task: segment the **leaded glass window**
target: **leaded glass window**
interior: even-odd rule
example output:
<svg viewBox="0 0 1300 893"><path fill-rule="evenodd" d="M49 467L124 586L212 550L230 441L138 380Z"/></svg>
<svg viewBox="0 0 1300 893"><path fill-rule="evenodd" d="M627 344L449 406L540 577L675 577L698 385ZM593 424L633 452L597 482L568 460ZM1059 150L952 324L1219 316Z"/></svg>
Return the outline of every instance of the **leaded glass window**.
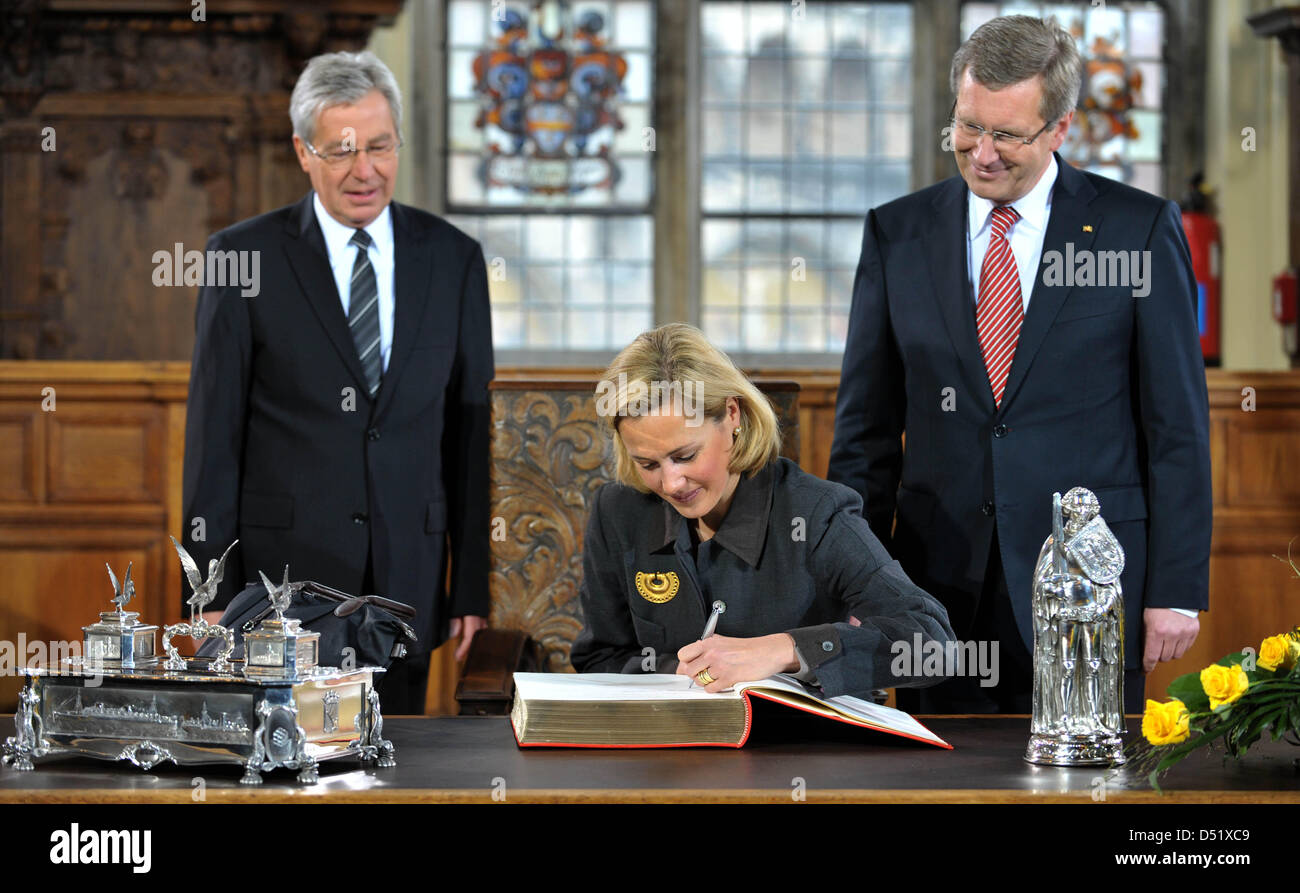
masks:
<svg viewBox="0 0 1300 893"><path fill-rule="evenodd" d="M863 218L870 208L909 192L911 179L912 9L905 3L718 1L701 2L701 323L708 336L726 350L829 353L843 349Z"/></svg>
<svg viewBox="0 0 1300 893"><path fill-rule="evenodd" d="M651 118L655 41L653 4L647 0L450 1L447 5L447 208L449 220L480 240L487 260L495 345L500 348L618 349L653 323L653 134Z"/></svg>

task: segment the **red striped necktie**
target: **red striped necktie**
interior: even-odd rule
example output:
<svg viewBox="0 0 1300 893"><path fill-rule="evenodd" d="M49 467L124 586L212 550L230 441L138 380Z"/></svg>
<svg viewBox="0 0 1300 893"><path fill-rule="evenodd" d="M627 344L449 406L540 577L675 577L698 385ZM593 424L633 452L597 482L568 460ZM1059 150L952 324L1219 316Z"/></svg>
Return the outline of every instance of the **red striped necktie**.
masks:
<svg viewBox="0 0 1300 893"><path fill-rule="evenodd" d="M1000 206L993 209L990 240L982 265L976 317L978 336L996 405L1000 408L1023 319L1022 295L1018 271L1006 233L1021 216L1011 206Z"/></svg>

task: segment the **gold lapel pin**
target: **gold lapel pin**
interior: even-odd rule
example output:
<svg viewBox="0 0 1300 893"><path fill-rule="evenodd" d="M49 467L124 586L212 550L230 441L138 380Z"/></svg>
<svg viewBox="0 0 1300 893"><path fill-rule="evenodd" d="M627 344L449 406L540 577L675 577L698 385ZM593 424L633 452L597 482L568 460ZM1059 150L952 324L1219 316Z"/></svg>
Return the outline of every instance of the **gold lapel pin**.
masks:
<svg viewBox="0 0 1300 893"><path fill-rule="evenodd" d="M651 603L663 604L671 600L677 593L680 587L680 581L678 575L674 572L661 573L637 572L635 576L636 587L641 596Z"/></svg>
<svg viewBox="0 0 1300 893"><path fill-rule="evenodd" d="M1090 233L1094 231L1092 225L1083 225L1082 230L1086 233Z"/></svg>

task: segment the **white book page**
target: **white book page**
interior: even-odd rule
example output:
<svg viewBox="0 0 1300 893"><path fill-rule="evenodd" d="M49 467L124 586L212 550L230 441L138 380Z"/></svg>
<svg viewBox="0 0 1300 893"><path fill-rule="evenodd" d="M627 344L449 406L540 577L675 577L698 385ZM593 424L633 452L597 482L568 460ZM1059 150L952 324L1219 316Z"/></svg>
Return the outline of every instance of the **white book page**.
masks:
<svg viewBox="0 0 1300 893"><path fill-rule="evenodd" d="M874 724L881 725L897 731L940 744L947 743L926 728L906 712L846 695L826 699L849 715L857 715Z"/></svg>
<svg viewBox="0 0 1300 893"><path fill-rule="evenodd" d="M947 743L927 729L906 712L847 695L824 697L810 693L809 689L794 678L784 674L779 674L761 681L741 684L739 688L768 688L804 696L833 706L849 717L871 725L879 726L942 744Z"/></svg>

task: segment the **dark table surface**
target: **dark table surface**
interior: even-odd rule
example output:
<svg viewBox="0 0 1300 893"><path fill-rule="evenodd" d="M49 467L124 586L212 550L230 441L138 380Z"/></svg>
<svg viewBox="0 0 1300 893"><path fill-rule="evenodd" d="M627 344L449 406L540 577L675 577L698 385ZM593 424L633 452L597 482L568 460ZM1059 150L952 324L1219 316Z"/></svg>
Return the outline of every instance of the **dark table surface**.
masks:
<svg viewBox="0 0 1300 893"><path fill-rule="evenodd" d="M321 763L319 784L301 787L290 770L276 770L259 786L241 786L239 766L159 766L147 773L127 764L65 757L38 763L32 773L0 768L0 802L107 803L190 802L196 778L202 778L208 802L492 802L504 798L511 802L787 802L801 793L808 802L1084 802L1104 798L1109 801L1203 803L1300 802L1300 749L1280 742L1259 744L1241 761L1225 760L1221 753L1196 752L1163 778L1164 796L1152 791L1145 777L1127 770L1042 768L1022 761L1028 734L1027 716L920 717L921 721L955 747L951 751L847 727L786 730L764 738L756 734L745 748L603 749L518 748L505 717L399 717L386 719L384 731L396 747L397 766L382 770L347 757ZM13 720L0 715L0 735L7 736Z"/></svg>

